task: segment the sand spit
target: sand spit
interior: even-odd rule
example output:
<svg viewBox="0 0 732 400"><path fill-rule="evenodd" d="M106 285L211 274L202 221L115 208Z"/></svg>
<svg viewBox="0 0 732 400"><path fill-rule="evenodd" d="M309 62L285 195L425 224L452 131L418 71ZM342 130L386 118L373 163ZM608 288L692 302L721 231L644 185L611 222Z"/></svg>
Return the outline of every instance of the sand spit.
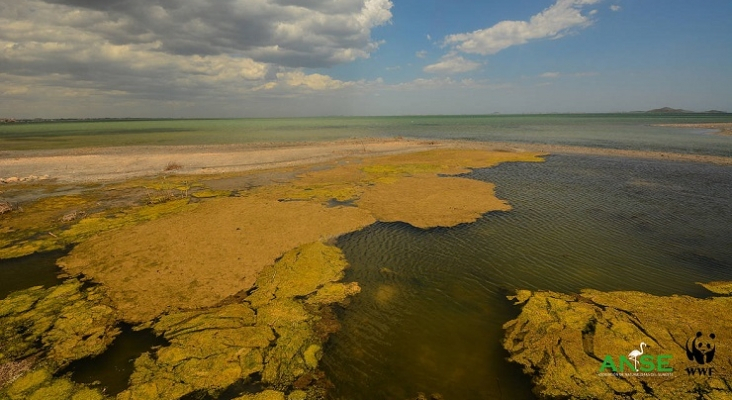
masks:
<svg viewBox="0 0 732 400"><path fill-rule="evenodd" d="M106 181L117 181L161 174L182 175L216 174L290 167L334 161L348 157L370 157L422 151L438 148L458 148L463 149L525 151L558 154L579 154L602 155L713 163L723 165L732 165L732 157L616 149L604 149L589 147L543 144L501 142L431 141L411 139L385 139L373 138L323 142L283 143L267 143L197 146L152 146L54 150L16 151L0 151L0 185L52 180L61 183L84 183ZM711 124L718 128L704 127L708 129L728 129L732 124Z"/></svg>
<svg viewBox="0 0 732 400"><path fill-rule="evenodd" d="M211 174L268 169L325 162L349 156L380 155L425 150L436 146L435 142L416 140L378 139L360 139L329 142L278 143L266 143L196 146L145 146L55 150L11 151L0 152L0 178L2 182L13 183L33 177L41 177L62 182L82 182L116 181L159 174L167 169L170 174Z"/></svg>
<svg viewBox="0 0 732 400"><path fill-rule="evenodd" d="M732 123L698 123L696 124L658 124L652 126L669 127L681 128L692 129L704 129L715 130L715 134L723 135L727 136L732 135Z"/></svg>

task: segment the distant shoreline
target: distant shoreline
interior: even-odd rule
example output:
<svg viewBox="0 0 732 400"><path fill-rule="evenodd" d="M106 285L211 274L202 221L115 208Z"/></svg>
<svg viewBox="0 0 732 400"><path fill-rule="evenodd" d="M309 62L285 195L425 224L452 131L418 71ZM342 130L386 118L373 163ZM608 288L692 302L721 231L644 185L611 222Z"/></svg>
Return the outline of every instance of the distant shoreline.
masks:
<svg viewBox="0 0 732 400"><path fill-rule="evenodd" d="M655 124L651 126L668 127L680 128L693 129L704 129L717 130L716 134L728 136L732 136L732 123L682 123L678 124Z"/></svg>

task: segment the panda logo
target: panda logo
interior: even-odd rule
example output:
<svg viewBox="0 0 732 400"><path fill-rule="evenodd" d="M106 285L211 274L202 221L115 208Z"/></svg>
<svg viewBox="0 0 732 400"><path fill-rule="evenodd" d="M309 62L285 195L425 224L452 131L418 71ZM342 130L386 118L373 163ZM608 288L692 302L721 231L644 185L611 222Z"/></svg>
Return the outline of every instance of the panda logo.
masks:
<svg viewBox="0 0 732 400"><path fill-rule="evenodd" d="M714 358L716 347L714 340L716 337L714 333L704 336L702 332L697 332L695 336L687 340L686 347L686 352L690 361L695 361L699 364L703 364L711 362Z"/></svg>

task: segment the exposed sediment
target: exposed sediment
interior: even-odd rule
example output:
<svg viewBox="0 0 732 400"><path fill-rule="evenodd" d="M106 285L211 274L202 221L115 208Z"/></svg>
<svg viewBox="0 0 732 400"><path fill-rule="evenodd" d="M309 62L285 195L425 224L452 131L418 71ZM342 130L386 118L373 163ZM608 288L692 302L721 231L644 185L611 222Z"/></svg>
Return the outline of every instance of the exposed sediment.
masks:
<svg viewBox="0 0 732 400"><path fill-rule="evenodd" d="M685 296L655 296L640 292L602 292L584 289L578 296L552 292L519 290L513 298L523 307L518 318L503 325L506 332L503 344L510 354L509 360L521 364L525 373L532 376L535 393L543 398L552 399L576 398L581 399L701 399L732 398L732 338L730 334L728 315L732 305L732 297L716 297L701 299ZM637 371L631 356L632 350L638 350L641 342L647 343ZM692 352L695 348L712 356L706 355L706 362L702 365ZM627 362L621 367L621 357L625 357Z"/></svg>

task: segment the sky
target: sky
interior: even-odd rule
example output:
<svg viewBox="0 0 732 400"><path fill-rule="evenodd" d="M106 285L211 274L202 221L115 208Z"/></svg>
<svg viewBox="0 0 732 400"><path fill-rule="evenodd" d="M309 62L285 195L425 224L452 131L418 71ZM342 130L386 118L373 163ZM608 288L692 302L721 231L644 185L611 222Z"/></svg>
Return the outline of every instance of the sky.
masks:
<svg viewBox="0 0 732 400"><path fill-rule="evenodd" d="M99 118L103 117L186 118L292 117L309 116L461 114L636 111L668 106L696 111L715 109L732 112L732 3L728 0L165 0L0 0L0 118Z"/></svg>

